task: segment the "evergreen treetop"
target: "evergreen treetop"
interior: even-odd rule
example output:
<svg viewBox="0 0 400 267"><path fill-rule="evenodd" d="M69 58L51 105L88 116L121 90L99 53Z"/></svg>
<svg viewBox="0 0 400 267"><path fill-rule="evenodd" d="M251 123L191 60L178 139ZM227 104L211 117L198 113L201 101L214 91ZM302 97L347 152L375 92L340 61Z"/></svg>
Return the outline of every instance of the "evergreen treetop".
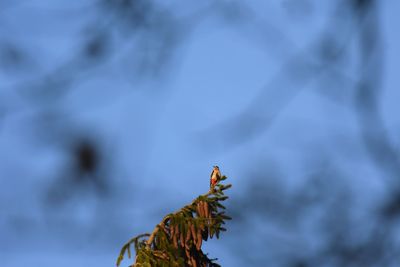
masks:
<svg viewBox="0 0 400 267"><path fill-rule="evenodd" d="M220 203L229 198L224 193L225 190L231 187L231 184L224 185L219 183L208 192L199 196L190 203L176 212L166 215L159 224L158 223L152 233L147 233L136 236L127 242L122 248L119 256L117 260L117 266L119 266L126 252L131 259L131 246L133 243L136 254L135 261L130 267L178 267L182 266L201 267L216 267L221 266L215 262L218 259L210 259L202 250L202 243L215 236L219 238L221 232L227 230L223 226L226 220L232 219L225 214L225 206ZM227 176L222 176L219 182L225 180Z"/></svg>

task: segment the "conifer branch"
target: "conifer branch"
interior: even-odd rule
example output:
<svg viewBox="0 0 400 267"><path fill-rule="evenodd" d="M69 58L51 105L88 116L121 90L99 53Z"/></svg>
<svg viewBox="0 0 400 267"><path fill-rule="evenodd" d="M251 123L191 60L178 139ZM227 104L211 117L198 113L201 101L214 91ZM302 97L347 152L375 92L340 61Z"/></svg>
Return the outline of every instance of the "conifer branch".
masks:
<svg viewBox="0 0 400 267"><path fill-rule="evenodd" d="M221 266L215 263L216 259L209 259L207 255L201 250L202 242L207 240L215 235L218 239L221 231L227 231L222 225L231 218L224 213L225 207L220 203L228 198L223 192L232 186L229 185L218 184L205 194L199 196L188 205L173 213L166 215L159 224L157 224L151 234L146 233L135 237L128 241L122 248L119 256L117 260L117 266L119 266L126 252L131 259L130 247L133 243L136 254L135 261L132 267L184 266L203 267L216 267ZM226 176L222 176L221 181L226 179Z"/></svg>

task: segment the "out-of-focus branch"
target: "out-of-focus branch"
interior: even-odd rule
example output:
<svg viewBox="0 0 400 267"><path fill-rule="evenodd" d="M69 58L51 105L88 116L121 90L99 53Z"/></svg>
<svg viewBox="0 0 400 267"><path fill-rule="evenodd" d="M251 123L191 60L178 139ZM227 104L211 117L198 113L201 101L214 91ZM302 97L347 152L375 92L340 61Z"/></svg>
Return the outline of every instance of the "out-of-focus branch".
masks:
<svg viewBox="0 0 400 267"><path fill-rule="evenodd" d="M357 17L359 32L358 44L360 49L360 75L356 90L355 105L361 128L361 135L365 145L373 161L381 170L390 183L391 190L400 190L400 161L399 153L394 148L395 146L388 134L383 121L379 104L380 96L382 92L382 86L381 82L382 76L382 67L383 53L380 41L381 39L379 32L379 19L378 15L379 11L377 1L371 0L359 0L353 2L354 13Z"/></svg>

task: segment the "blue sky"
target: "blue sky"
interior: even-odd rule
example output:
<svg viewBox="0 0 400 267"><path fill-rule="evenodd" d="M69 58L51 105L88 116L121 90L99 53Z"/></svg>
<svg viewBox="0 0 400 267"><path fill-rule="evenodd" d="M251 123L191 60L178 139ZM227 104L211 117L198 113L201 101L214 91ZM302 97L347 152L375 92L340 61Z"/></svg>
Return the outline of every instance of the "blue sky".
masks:
<svg viewBox="0 0 400 267"><path fill-rule="evenodd" d="M98 1L83 1L78 4L60 0L56 1L3 1L0 5L0 49L15 48L22 59L16 63L7 63L4 56L0 76L0 176L2 183L0 198L0 234L5 241L0 246L0 257L6 266L64 266L112 266L122 244L132 236L151 230L164 214L175 210L208 189L208 181L212 166L218 164L234 186L229 192L235 204L252 197L248 190L256 180L252 174L276 169L279 184L290 191L299 187L310 174L323 172L334 173L339 169L341 178L363 208L386 195L383 175L371 160L360 138L360 128L354 112L351 87L358 74L356 37L342 40L347 46L347 53L335 67L347 74L348 80L326 78L317 71L318 60L317 45L324 33L341 33L354 31L346 19L331 14L337 1L292 0L271 2L255 1L248 4L247 9L237 1L206 1L201 3L157 2L154 10L167 10L164 21L149 28L126 22L119 12L102 7ZM398 65L400 41L397 32L399 2L387 0L379 3L379 16L383 58L383 90L379 102L386 130L397 150L400 125L398 113L399 86ZM99 173L108 183L110 195L102 199L90 185L72 193L62 205L49 209L44 203L44 196L63 179L69 179L72 159L69 148L79 138L91 140L100 152ZM219 240L211 240L206 246L223 266L243 266L233 245L240 237L240 228L232 222L231 229ZM260 125L268 121L268 127L255 136L236 143L238 134L229 122L249 111ZM81 48L91 39L105 42L98 58L85 58ZM254 227L274 239L283 233L270 227L262 228L259 217L247 218ZM307 237L305 230L288 237L287 244L297 243L291 239ZM245 130L252 121L246 117L240 126ZM267 259L273 262L277 256L269 253ZM171 41L170 47L164 48L166 40ZM250 238L250 244L257 244L258 240ZM173 25L172 30L162 25ZM157 54L165 48L166 54Z"/></svg>

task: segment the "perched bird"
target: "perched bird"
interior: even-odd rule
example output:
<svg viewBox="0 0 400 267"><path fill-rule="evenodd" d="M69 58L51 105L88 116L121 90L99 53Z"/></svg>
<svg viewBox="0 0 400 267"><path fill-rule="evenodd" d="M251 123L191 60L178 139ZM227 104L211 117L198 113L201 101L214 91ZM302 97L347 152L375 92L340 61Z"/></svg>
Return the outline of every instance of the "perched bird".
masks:
<svg viewBox="0 0 400 267"><path fill-rule="evenodd" d="M213 190L216 184L220 181L221 177L221 174L218 166L213 166L213 170L210 177L210 189L212 189Z"/></svg>

